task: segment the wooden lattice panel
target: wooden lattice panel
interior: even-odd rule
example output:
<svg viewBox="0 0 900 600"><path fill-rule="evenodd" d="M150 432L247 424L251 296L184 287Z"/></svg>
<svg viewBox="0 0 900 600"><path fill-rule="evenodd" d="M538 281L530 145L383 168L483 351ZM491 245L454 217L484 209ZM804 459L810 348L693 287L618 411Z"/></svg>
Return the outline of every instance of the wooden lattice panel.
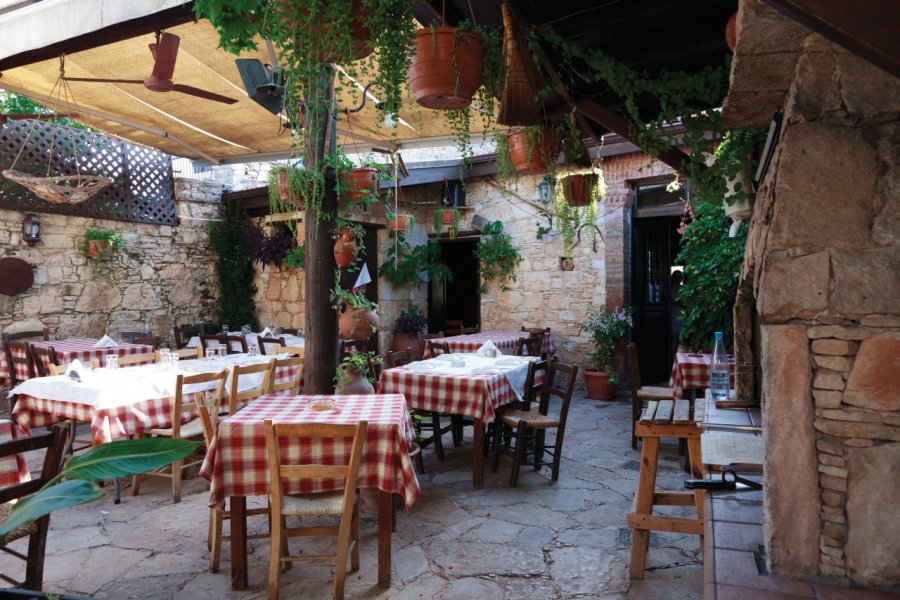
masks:
<svg viewBox="0 0 900 600"><path fill-rule="evenodd" d="M15 170L39 177L63 174L76 174L75 153L80 174L104 176L113 179L113 184L86 202L79 204L53 204L42 199L26 188L0 176L0 207L32 212L47 212L126 221L174 225L176 216L171 158L156 150L132 144L94 132L67 127L42 121L13 120L0 127L0 171L11 168L15 160Z"/></svg>

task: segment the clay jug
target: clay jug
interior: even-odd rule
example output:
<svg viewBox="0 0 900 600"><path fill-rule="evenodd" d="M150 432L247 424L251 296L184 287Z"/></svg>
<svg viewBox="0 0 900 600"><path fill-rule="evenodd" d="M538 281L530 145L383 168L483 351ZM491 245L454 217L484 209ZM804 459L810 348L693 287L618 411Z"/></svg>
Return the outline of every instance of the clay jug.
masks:
<svg viewBox="0 0 900 600"><path fill-rule="evenodd" d="M365 374L353 369L346 369L336 386L335 393L342 395L355 394L368 395L376 393L374 387L368 380Z"/></svg>
<svg viewBox="0 0 900 600"><path fill-rule="evenodd" d="M336 263L341 267L348 267L356 259L358 252L358 246L354 235L350 230L342 229L341 233L336 242L333 251Z"/></svg>
<svg viewBox="0 0 900 600"><path fill-rule="evenodd" d="M369 339L377 330L379 324L379 320L375 311L365 311L352 308L344 301L338 310L339 314L338 324L341 336L346 339L351 339L359 341L363 341Z"/></svg>

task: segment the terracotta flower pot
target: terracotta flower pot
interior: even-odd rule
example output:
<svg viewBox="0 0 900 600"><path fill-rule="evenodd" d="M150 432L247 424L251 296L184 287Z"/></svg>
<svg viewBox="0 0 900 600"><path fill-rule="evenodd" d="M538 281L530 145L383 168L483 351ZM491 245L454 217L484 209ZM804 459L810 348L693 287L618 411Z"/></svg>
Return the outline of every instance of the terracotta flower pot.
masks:
<svg viewBox="0 0 900 600"><path fill-rule="evenodd" d="M729 19L726 24L725 33L725 37L727 45L732 52L733 53L735 49L737 37L736 26L736 21L737 13L735 12Z"/></svg>
<svg viewBox="0 0 900 600"><path fill-rule="evenodd" d="M367 167L361 167L345 171L339 172L339 178L344 184L344 196L348 201L362 203L366 197L377 193L377 184L375 178L376 169Z"/></svg>
<svg viewBox="0 0 900 600"><path fill-rule="evenodd" d="M588 173L590 174L577 174L571 175L562 179L563 194L569 205L578 207L587 205L593 198L589 197L590 191L596 188L597 178L596 174Z"/></svg>
<svg viewBox="0 0 900 600"><path fill-rule="evenodd" d="M97 258L101 256L112 256L114 253L113 245L104 240L87 240L87 253L90 258Z"/></svg>
<svg viewBox="0 0 900 600"><path fill-rule="evenodd" d="M442 223L445 225L452 225L454 220L454 215L452 210L445 210L442 215Z"/></svg>
<svg viewBox="0 0 900 600"><path fill-rule="evenodd" d="M611 400L615 397L616 389L616 384L610 382L611 373L603 371L595 371L585 370L584 375L587 394L590 399L605 400Z"/></svg>
<svg viewBox="0 0 900 600"><path fill-rule="evenodd" d="M418 339L415 333L398 332L394 334L391 345L391 351L402 351L412 347L414 354L418 354Z"/></svg>
<svg viewBox="0 0 900 600"><path fill-rule="evenodd" d="M510 132L507 137L507 141L511 160L518 173L541 173L546 172L550 164L555 164L559 154L560 144L560 137L558 131L551 129L542 129L537 135L531 134L526 130L515 130Z"/></svg>
<svg viewBox="0 0 900 600"><path fill-rule="evenodd" d="M419 105L428 108L438 110L450 110L467 108L472 103L472 97L482 83L484 47L479 34L468 31L457 32L456 28L448 27L418 29L415 51L408 73L409 87Z"/></svg>
<svg viewBox="0 0 900 600"><path fill-rule="evenodd" d="M342 337L346 339L352 339L358 341L364 341L370 338L377 330L379 323L378 315L373 311L364 311L352 308L347 303L343 303L338 310L339 315L338 322L340 332Z"/></svg>
<svg viewBox="0 0 900 600"><path fill-rule="evenodd" d="M375 393L374 386L368 380L366 374L353 369L347 369L336 385L335 393L341 395L370 395Z"/></svg>
<svg viewBox="0 0 900 600"><path fill-rule="evenodd" d="M358 254L358 247L355 237L351 231L342 228L340 237L337 240L333 249L334 258L338 266L343 267L348 267L356 258Z"/></svg>
<svg viewBox="0 0 900 600"><path fill-rule="evenodd" d="M412 226L412 218L410 215L402 214L388 220L388 225L393 231L400 232L405 232Z"/></svg>

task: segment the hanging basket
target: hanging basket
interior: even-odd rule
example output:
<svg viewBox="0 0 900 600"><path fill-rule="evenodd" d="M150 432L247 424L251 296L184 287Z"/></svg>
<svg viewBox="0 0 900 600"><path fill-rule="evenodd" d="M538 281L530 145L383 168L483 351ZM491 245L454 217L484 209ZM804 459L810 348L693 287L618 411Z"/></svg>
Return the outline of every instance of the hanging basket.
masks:
<svg viewBox="0 0 900 600"><path fill-rule="evenodd" d="M27 188L43 199L53 203L61 204L66 203L75 204L87 201L105 188L113 183L112 179L107 177L88 175L64 175L49 177L38 177L12 170L5 170L1 173L6 178Z"/></svg>
<svg viewBox="0 0 900 600"><path fill-rule="evenodd" d="M418 29L415 51L408 72L409 87L417 103L422 107L437 110L451 110L467 108L471 104L473 96L482 83L484 44L479 34L469 31L458 31L450 26Z"/></svg>

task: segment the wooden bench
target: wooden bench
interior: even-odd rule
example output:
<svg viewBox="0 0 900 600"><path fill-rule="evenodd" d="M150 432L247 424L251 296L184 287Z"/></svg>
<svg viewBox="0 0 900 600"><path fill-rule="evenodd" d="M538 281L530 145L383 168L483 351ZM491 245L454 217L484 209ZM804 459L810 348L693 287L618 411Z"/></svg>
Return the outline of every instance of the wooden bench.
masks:
<svg viewBox="0 0 900 600"><path fill-rule="evenodd" d="M642 580L649 543L650 531L665 531L700 535L701 549L703 542L703 490L687 491L656 491L656 481L661 438L676 438L686 440L692 478L703 478L700 439L702 430L695 425L691 412L690 400L649 401L636 424L635 434L643 439L639 481L631 512L627 516L627 526L633 530L630 569L630 578ZM653 515L653 507L663 505L689 506L693 504L696 511L696 518Z"/></svg>

